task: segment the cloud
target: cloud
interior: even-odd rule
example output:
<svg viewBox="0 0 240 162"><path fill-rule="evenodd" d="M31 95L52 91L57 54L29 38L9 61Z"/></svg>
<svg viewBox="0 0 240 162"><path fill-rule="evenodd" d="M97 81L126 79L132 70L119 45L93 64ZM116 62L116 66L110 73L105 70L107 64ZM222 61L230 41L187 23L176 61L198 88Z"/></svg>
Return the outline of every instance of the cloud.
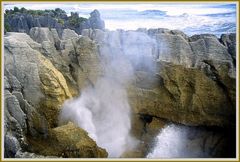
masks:
<svg viewBox="0 0 240 162"><path fill-rule="evenodd" d="M103 12L107 12L109 10L135 10L139 11L150 10L157 10L166 11L168 15L180 15L184 13L197 15L202 14L209 14L224 13L236 11L236 7L232 6L234 5L233 3L229 3L224 5L224 3L176 3L140 3L132 2L124 3L120 2L102 3L95 2L93 3L89 2L75 3L76 2L66 4L62 2L60 6L58 2L58 4L54 2L55 3L31 3L27 2L29 3L21 3L11 4L5 7L9 8L13 8L15 6L28 8L26 9L53 9L57 7L59 7L63 9L74 11L91 11L95 9L97 9Z"/></svg>

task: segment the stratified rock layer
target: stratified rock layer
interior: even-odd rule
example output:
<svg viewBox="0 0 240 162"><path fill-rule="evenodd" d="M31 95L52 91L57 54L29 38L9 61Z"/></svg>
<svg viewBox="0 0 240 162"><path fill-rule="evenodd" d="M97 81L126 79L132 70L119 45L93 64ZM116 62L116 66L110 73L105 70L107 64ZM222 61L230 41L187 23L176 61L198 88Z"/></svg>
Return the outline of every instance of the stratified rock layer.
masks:
<svg viewBox="0 0 240 162"><path fill-rule="evenodd" d="M89 137L86 131L76 126L72 123L68 123L68 124L58 127L55 128L51 130L48 139L42 140L37 140L31 139L29 143L33 146L32 151L37 152L38 152L42 155L49 156L53 156L67 158L103 158L108 156L106 150L101 148L97 146L96 142Z"/></svg>
<svg viewBox="0 0 240 162"><path fill-rule="evenodd" d="M219 39L212 35L197 35L188 37L179 31L160 30L149 30L144 32L124 31L103 32L99 30L83 30L83 34L96 41L99 46L101 55L108 55L121 53L135 58L131 60L135 70L134 80L128 89L129 101L134 112L140 114L144 114L167 119L176 122L194 126L200 125L215 126L223 126L235 125L236 100L235 95L236 88L235 81L236 82L234 61L230 55L228 47L221 43ZM151 61L149 57L155 58L155 61Z"/></svg>
<svg viewBox="0 0 240 162"><path fill-rule="evenodd" d="M74 13L74 12L69 16L65 13L55 13L61 11L52 10L51 12L41 11L44 13L42 14L35 13L35 14L28 10L28 12L19 12L11 13L15 11L7 12L4 15L4 22L5 26L4 31L13 32L21 32L30 34L31 32L30 33L31 28L36 27L43 27L53 29L55 29L57 33L64 36L67 33L64 33L64 29L71 29L75 31L76 33L80 34L83 29L99 29L103 30L105 28L105 24L103 20L101 19L100 14L98 10L95 10L90 13L90 15L89 19L84 19L86 18L79 17L78 13Z"/></svg>
<svg viewBox="0 0 240 162"><path fill-rule="evenodd" d="M81 74L75 81L72 75L73 66L81 66L78 64L71 65L71 61L77 61L73 59L64 60L59 51L56 50L54 45L59 39L54 35L55 31L47 28L33 28L31 31L31 37L40 43L33 41L26 33L7 33L4 38L4 57L5 75L4 79L5 85L5 91L4 95L5 101L4 127L5 131L5 157L22 157L35 156L27 153L26 150L22 150L22 148L32 148L28 141L29 138L33 138L37 141L42 138L49 138L49 134L52 128L56 127L58 123L58 115L63 102L74 95L77 95L78 89L77 81L84 80L88 77L90 78L95 75L91 73L90 69L83 71L85 69L78 69ZM106 157L108 154L97 147L93 140L92 143L89 142L77 149L83 149L81 153L68 155L68 157L87 157L88 155L92 157ZM94 45L87 37L82 37L76 40L76 44L70 40L73 46L83 43L85 47L89 44L89 48L83 48L78 50L78 55L83 55L80 60L86 57L90 60L95 58L93 51L95 50ZM83 135L82 139L89 138L86 133L78 135ZM93 151L87 152L88 148L94 148ZM87 63L86 67L90 67ZM66 141L66 147L68 141ZM46 153L45 155L51 155Z"/></svg>
<svg viewBox="0 0 240 162"><path fill-rule="evenodd" d="M57 30L53 29L36 27L29 30L29 35L22 33L6 33L4 38L4 135L5 157L46 157L50 156L65 157L107 157L106 151L98 147L94 141L88 137L86 132L72 124L57 127L59 111L64 101L80 94L82 89L88 86L94 86L98 78L104 75L106 64L110 62L112 57L124 55L128 57L134 69L134 73L128 86L128 99L132 109L132 133L139 139L149 143L142 145L140 151L125 153L122 157L129 157L134 156L143 157L150 148L152 140L156 135L158 130L170 122L174 122L192 126L211 126L230 129L235 127L236 101L236 62L236 43L235 34L224 35L219 39L212 35L197 35L189 37L180 31L163 29L154 29L134 31L104 31L97 29L85 29L80 36L71 29L63 29L63 35L59 36ZM99 17L98 13L94 11L92 17ZM95 28L105 25L99 22ZM41 152L38 148L48 148ZM124 79L119 76L119 80Z"/></svg>

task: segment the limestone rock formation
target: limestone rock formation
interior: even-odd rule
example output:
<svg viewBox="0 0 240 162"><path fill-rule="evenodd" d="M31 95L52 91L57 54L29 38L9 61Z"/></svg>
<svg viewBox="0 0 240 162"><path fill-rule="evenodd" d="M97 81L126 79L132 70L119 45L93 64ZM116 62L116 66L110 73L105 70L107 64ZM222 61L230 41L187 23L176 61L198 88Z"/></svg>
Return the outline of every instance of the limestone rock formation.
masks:
<svg viewBox="0 0 240 162"><path fill-rule="evenodd" d="M71 123L69 123L69 124L59 127L53 129L51 133L51 137L52 139L58 141L55 144L58 142L60 146L63 145L63 147L60 147L58 145L55 149L60 148L65 152L63 153L65 157L86 157L84 158L98 157L100 158L107 157L107 153L106 150L99 147L96 144L87 134L87 132L80 128L76 126L75 126Z"/></svg>
<svg viewBox="0 0 240 162"><path fill-rule="evenodd" d="M64 29L61 36L56 29L34 27L29 30L29 36L25 33L6 33L4 38L4 135L5 157L86 157L107 157L107 152L101 148L89 137L85 131L72 124L65 125L58 127L58 114L64 101L70 98L80 95L82 90L89 86L94 87L99 77L103 76L107 69L106 64L110 62L113 57L126 56L133 67L133 73L127 87L128 99L132 109L132 134L145 143L139 146L139 151L126 152L122 157L144 157L150 149L152 140L163 126L171 122L179 123L190 126L196 126L215 127L232 130L235 126L236 102L236 34L225 34L219 39L212 35L206 34L189 37L180 31L164 29L143 29L136 31L103 31L104 24L100 19L99 12L93 11L88 22L93 29L87 29L81 30L81 34L69 29ZM121 81L125 76L120 75L116 78ZM116 68L126 69L116 64ZM206 139L212 137L207 133ZM222 151L215 150L217 154ZM198 141L203 139L195 139Z"/></svg>
<svg viewBox="0 0 240 162"><path fill-rule="evenodd" d="M129 88L128 93L131 106L135 113L150 115L189 125L211 125L219 126L234 125L235 105L235 67L231 55L228 51L228 47L224 46L214 35L196 35L188 38L184 33L177 31L172 31L165 29L151 29L138 33L131 31L118 31L104 32L97 30L93 30L85 29L82 33L98 43L100 50L101 56L121 53L129 56L129 58L134 57L132 61L135 71L135 78L133 83ZM152 62L147 55L156 59Z"/></svg>
<svg viewBox="0 0 240 162"><path fill-rule="evenodd" d="M30 140L30 144L35 147L31 151L38 152L42 155L49 156L61 157L66 158L103 158L108 156L106 150L101 148L97 146L96 142L89 137L86 131L76 126L72 123L69 122L68 124L58 127L55 128L50 131L50 134L48 139L44 141L42 140L38 141L34 140Z"/></svg>
<svg viewBox="0 0 240 162"><path fill-rule="evenodd" d="M83 29L103 29L105 28L105 24L103 20L101 20L99 11L95 9L95 10L90 13L90 18L86 21L82 23L81 23L80 27Z"/></svg>
<svg viewBox="0 0 240 162"><path fill-rule="evenodd" d="M9 30L13 32L20 32L29 33L30 29L33 27L44 27L55 28L60 34L63 28L62 24L61 24L49 14L38 16L30 14L24 13L18 13L16 14L7 16L6 14L5 17L5 23L9 24L10 28Z"/></svg>
<svg viewBox="0 0 240 162"><path fill-rule="evenodd" d="M13 133L11 140L15 137L24 143L26 133L29 133L34 136L46 136L48 132L48 127L53 126L57 119L57 113L63 101L72 96L69 91L64 78L60 72L40 53L36 49L40 49L40 45L35 42L28 36L22 33L10 33L4 37L4 43L5 73L6 85L4 94L6 103L5 109L6 113L5 114L6 132L18 132L17 134ZM16 124L10 124L13 120ZM15 149L14 153L16 153Z"/></svg>
<svg viewBox="0 0 240 162"><path fill-rule="evenodd" d="M4 15L5 28L5 32L20 32L29 33L32 27L44 27L52 29L55 29L60 36L64 33L64 29L71 29L75 31L76 33L80 34L83 29L103 29L105 28L105 24L103 20L101 19L99 11L95 9L94 11L90 13L90 18L88 19L83 18L79 16L77 12L75 13L71 13L71 16L67 16L66 12L58 8L54 9L56 10L39 10L34 12L33 14L33 10L27 10L23 11L21 10L17 11L11 10L7 10Z"/></svg>
<svg viewBox="0 0 240 162"><path fill-rule="evenodd" d="M65 29L63 30L62 39L64 40L71 39L76 37L77 39L78 35L76 32L75 34L75 31L69 29Z"/></svg>
<svg viewBox="0 0 240 162"><path fill-rule="evenodd" d="M79 93L78 89L86 84L93 84L99 74L100 69L96 45L87 37L64 38L66 39L61 41L55 29L44 28L31 28L29 37L26 33L7 33L4 38L4 60L5 74L4 79L5 91L4 95L5 99L5 112L4 116L5 124L5 157L41 157L41 155L34 155L21 148L29 148L29 138L27 138L27 133L32 138L36 138L35 140L43 138L49 138L51 128L56 127L58 122L58 114L62 104L67 99L77 95ZM104 157L108 156L106 152L91 153L87 154L87 149L78 156L85 156ZM59 44L59 47L63 47L61 51L55 44ZM88 135L83 134L83 141ZM64 44L70 43L70 48ZM73 31L73 35L78 35ZM90 68L95 64L95 68ZM46 154L47 157L51 154Z"/></svg>
<svg viewBox="0 0 240 162"><path fill-rule="evenodd" d="M53 66L51 62L47 59L38 51L30 47L30 45L35 43L30 37L25 34L21 33L11 33L4 38L5 46L5 68L8 69L11 74L14 74L18 81L22 84L23 88L24 98L33 106L44 113L45 113L45 116L49 121L50 125L55 125L53 124L57 122L50 121L51 120L57 120L57 113L61 105L67 98L72 97L67 86L65 79L59 71ZM27 37L27 41L21 40L21 37Z"/></svg>
<svg viewBox="0 0 240 162"><path fill-rule="evenodd" d="M132 128L133 134L140 139L148 144L140 145L139 152L129 152L124 154L123 157L135 156L139 157L143 156L151 146L151 139L157 134L152 131L151 127L157 119L164 119L164 123L157 126L172 122L180 123L191 126L215 126L230 130L234 134L236 107L236 100L235 96L236 92L236 82L235 64L232 55L229 51L229 47L215 36L209 34L197 35L190 37L179 31L171 31L166 29L144 30L137 33L133 31L107 31L93 30L85 29L81 34L87 36L96 42L99 46L99 52L103 58L106 54L107 61L109 55L115 58L118 54L127 55L130 60L134 68L134 78L128 89L129 102L133 111ZM219 146L214 156L219 156L216 154L223 153L220 146ZM234 39L229 37L228 42L234 44ZM207 132L206 138L211 138ZM196 139L197 143L203 139ZM223 146L229 142L224 141ZM162 128L156 127L157 130ZM152 57L154 60L148 59ZM221 136L221 133L217 135Z"/></svg>
<svg viewBox="0 0 240 162"><path fill-rule="evenodd" d="M215 75L220 79L217 81L210 78L203 72L196 69L192 69L186 68L180 65L176 65L160 62L159 65L161 69L160 73L156 74L163 83L157 87L153 87L152 89L145 90L141 88L130 89L129 91L130 103L137 113L146 114L163 118L189 125L215 125L219 126L234 125L235 117L234 119L235 109L235 99L234 95L235 87L234 88L235 79L228 76L228 68L223 74L219 74L217 70ZM218 75L226 77L227 82L223 84L223 81Z"/></svg>
<svg viewBox="0 0 240 162"><path fill-rule="evenodd" d="M227 47L228 49L229 54L231 55L235 65L236 65L236 34L232 33L230 34L223 34L220 39L220 42L224 44L223 45Z"/></svg>

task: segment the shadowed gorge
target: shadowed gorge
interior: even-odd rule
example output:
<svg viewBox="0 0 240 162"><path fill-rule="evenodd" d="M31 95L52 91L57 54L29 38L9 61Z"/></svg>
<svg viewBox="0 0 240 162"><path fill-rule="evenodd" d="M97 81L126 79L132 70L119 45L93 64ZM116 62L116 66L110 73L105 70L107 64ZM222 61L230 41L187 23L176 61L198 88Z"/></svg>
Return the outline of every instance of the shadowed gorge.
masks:
<svg viewBox="0 0 240 162"><path fill-rule="evenodd" d="M202 34L190 36L179 30L171 30L163 28L130 30L118 30L112 31L105 29L98 10L94 10L90 15L89 19L84 20L88 25L84 28L72 28L66 25L56 29L56 25L44 26L28 26L27 30L17 30L23 27L4 34L4 157L9 158L148 158L223 158L236 156L236 33L224 34L220 37L210 34ZM6 19L10 25L16 21L27 22L30 12L24 11ZM44 14L33 16L34 20L45 18ZM55 9L55 16L61 16ZM68 16L65 23L71 20Z"/></svg>

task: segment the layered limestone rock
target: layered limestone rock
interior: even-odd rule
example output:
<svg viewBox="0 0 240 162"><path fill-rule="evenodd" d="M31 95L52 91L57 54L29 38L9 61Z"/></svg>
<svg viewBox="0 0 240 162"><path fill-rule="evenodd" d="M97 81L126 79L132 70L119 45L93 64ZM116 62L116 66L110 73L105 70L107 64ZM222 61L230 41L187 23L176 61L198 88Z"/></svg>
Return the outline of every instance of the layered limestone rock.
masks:
<svg viewBox="0 0 240 162"><path fill-rule="evenodd" d="M162 61L170 62L174 64L177 64L182 65L186 67L197 67L201 66L202 62L205 60L212 60L227 61L231 64L233 63L233 59L228 51L228 47L227 47L222 44L221 43L216 36L208 34L196 35L189 37L185 36L185 35L174 32L161 33L157 32L159 33L153 36L152 37L156 39L158 46L157 45L158 53L158 59ZM233 65L231 65L232 67L233 69Z"/></svg>
<svg viewBox="0 0 240 162"><path fill-rule="evenodd" d="M221 126L234 125L235 121L235 68L231 55L228 51L228 47L223 45L215 36L205 34L188 37L183 33L179 31L172 31L165 29L150 29L139 32L131 31L115 31L83 30L82 34L88 36L99 45L101 56L107 55L115 55L120 54L128 56L135 70L134 80L128 89L129 101L134 112L138 114L144 114L154 116L189 125L196 125ZM229 38L228 42L231 42Z"/></svg>
<svg viewBox="0 0 240 162"><path fill-rule="evenodd" d="M234 62L234 65L236 65L236 34L232 33L230 34L225 34L221 35L220 41L223 45L227 47L228 49L229 54L231 55Z"/></svg>
<svg viewBox="0 0 240 162"><path fill-rule="evenodd" d="M107 62L118 55L126 55L131 62L134 69L134 74L132 82L129 86L128 91L129 102L133 111L132 126L132 133L143 142L138 148L138 151L129 151L123 154L122 157L145 157L147 152L153 147L153 139L161 128L166 124L173 122L191 126L214 126L221 127L230 131L234 134L236 108L236 85L235 66L234 61L227 45L223 43L215 36L209 34L197 35L190 37L179 31L172 31L165 29L159 29L157 30L143 30L139 32L131 31L112 31L90 30L83 30L82 34L89 37L98 44L100 55L104 58L103 60ZM225 155L222 146L228 145L228 139L212 149L216 151L209 156L214 156ZM211 139L210 133L206 132L203 138L196 138L192 145L201 145L205 139ZM212 140L206 147L206 149L211 149L211 145L219 142ZM217 134L216 139L222 139L222 131ZM228 38L228 42L233 44L232 39Z"/></svg>
<svg viewBox="0 0 240 162"><path fill-rule="evenodd" d="M61 53L62 57L66 62L68 64L71 75L74 79L77 84L79 90L83 89L82 88L90 85L90 86L94 85L97 80L98 77L102 75L103 71L103 68L101 64L97 46L94 42L87 37L83 36L79 36L81 37L73 37L70 39L62 40L61 44L62 48Z"/></svg>
<svg viewBox="0 0 240 162"><path fill-rule="evenodd" d="M55 67L56 68L61 72L66 80L67 84L72 95L77 95L78 93L78 87L75 80L73 78L71 74L69 65L67 63L61 56L61 52L59 51L61 47L61 41L56 31L57 30L52 29L50 30L47 28L39 28L35 27L37 28L32 28L30 31L30 35L32 38L34 40L40 43L42 48L39 50L46 58L50 60ZM37 35L37 37L34 36ZM39 39L42 38L44 39Z"/></svg>
<svg viewBox="0 0 240 162"><path fill-rule="evenodd" d="M68 123L68 124L58 127L55 128L50 131L50 134L47 140L40 140L38 141L30 139L30 144L35 147L30 151L37 152L38 152L42 155L49 156L53 156L67 158L106 158L108 155L105 149L98 147L95 141L90 138L87 133L87 132L80 128L76 126L72 123Z"/></svg>
<svg viewBox="0 0 240 162"><path fill-rule="evenodd" d="M46 156L36 155L24 149L29 148L33 149L29 143L30 139L37 141L42 138L44 139L48 138L52 128L57 126L58 120L58 114L64 101L73 96L79 94L79 88L84 87L84 84L92 85L96 80L101 70L97 52L97 47L88 37L79 37L71 38L65 37L65 40L60 40L55 29L41 28L31 28L29 37L26 33L7 33L4 38L4 57L5 75L4 79L5 85L5 110L4 117L5 123L4 127L5 131L5 157L33 157L48 158L50 154L43 154ZM80 153L71 152L66 153L68 157L107 157L106 151L97 147L95 142L90 139L86 133L80 133L78 137L82 136L82 141L75 147ZM61 149L66 148L71 140L67 141L68 135L60 138L67 139L65 145L56 146ZM83 145L79 145L85 140L87 142ZM64 45L67 43L72 45L69 47ZM57 156L62 156L62 153L57 153ZM96 68L91 68L94 64ZM58 136L53 138L57 140ZM75 52L71 53L72 49ZM79 139L75 138L75 141Z"/></svg>
<svg viewBox="0 0 240 162"><path fill-rule="evenodd" d="M71 96L64 77L52 64L49 60L44 57L40 52L32 48L30 45L36 43L32 40L30 41L31 38L25 34L21 33L10 33L4 38L5 56L4 54L5 62L5 67L12 75L13 73L16 78L22 85L23 96L32 106L37 108L40 112L44 113L50 125L53 126L56 122L57 116L59 109L64 101ZM29 37L25 40L21 40L21 37Z"/></svg>
<svg viewBox="0 0 240 162"><path fill-rule="evenodd" d="M161 71L155 76L159 78L158 83L160 84L150 89L142 89L142 87L129 89L130 104L136 113L151 115L188 125L196 125L223 126L234 125L235 119L235 85L235 79L228 76L228 69L221 75L218 70L215 73L215 80L209 77L202 71L192 68L186 68L182 66L161 62L159 64ZM219 77L219 75L227 80L224 84L224 80Z"/></svg>
<svg viewBox="0 0 240 162"><path fill-rule="evenodd" d="M236 53L236 39L234 34L224 35L219 39L212 35L197 35L189 37L180 31L163 29L142 29L137 31L104 31L97 29L84 29L81 36L69 29L65 29L61 38L55 29L43 28L36 27L29 30L30 36L23 33L7 33L4 37L4 121L5 157L53 156L62 157L107 157L106 151L98 147L94 141L90 139L85 131L71 124L56 128L58 113L64 101L74 96L80 95L82 89L88 86L94 86L98 78L104 75L107 69L106 65L114 58L125 56L132 65L134 72L127 90L129 103L132 109L132 132L139 140L146 142L139 147L139 151L125 153L122 157L144 157L152 145L152 140L163 126L171 121L191 126L215 126L224 128L235 127L236 101L236 69L235 65ZM121 76L117 76L118 80L125 79ZM35 151L37 155L29 153ZM29 150L21 150L26 147ZM116 66L118 68L125 68Z"/></svg>
<svg viewBox="0 0 240 162"><path fill-rule="evenodd" d="M5 98L5 122L7 135L4 137L12 137L7 139L5 145L10 145L11 141L16 142L15 137L23 148L25 144L25 138L27 133L33 136L46 136L48 132L48 127L55 125L57 118L59 109L64 101L71 96L64 78L60 72L52 65L50 61L43 56L39 51L40 45L32 40L30 37L22 33L10 33L4 37L4 51L5 81L6 83L4 96ZM5 155L12 157L16 153L17 149L15 149L11 155Z"/></svg>
<svg viewBox="0 0 240 162"><path fill-rule="evenodd" d="M75 33L75 31L69 29L65 29L63 30L62 39L64 40L71 39L77 37L75 38L79 37L77 33Z"/></svg>
<svg viewBox="0 0 240 162"><path fill-rule="evenodd" d="M56 10L40 11L42 10L37 11L39 12L31 13L35 11L17 9L19 11L10 10L6 10L6 13L4 14L5 30L3 31L12 32L19 32L30 33L31 28L37 27L48 28L54 28L61 36L64 31L64 29L68 29L68 28L73 30L77 33L80 34L83 29L99 29L103 30L105 28L105 24L103 20L101 19L100 14L98 10L95 10L90 13L90 15L89 19L84 18L79 16L77 12L71 14L71 16L68 16L65 11L62 10L58 8L54 9Z"/></svg>
<svg viewBox="0 0 240 162"><path fill-rule="evenodd" d="M62 38L61 40L54 29L49 30L48 28L41 28L35 27L30 30L30 34L31 38L41 44L41 48L39 50L46 58L50 60L55 67L61 72L66 80L67 84L72 95L74 96L78 95L80 90L84 87L88 85L93 85L98 77L102 74L102 69L101 64L99 59L98 50L96 44L91 40L87 37L80 36L72 30L68 29L64 29L63 32Z"/></svg>

